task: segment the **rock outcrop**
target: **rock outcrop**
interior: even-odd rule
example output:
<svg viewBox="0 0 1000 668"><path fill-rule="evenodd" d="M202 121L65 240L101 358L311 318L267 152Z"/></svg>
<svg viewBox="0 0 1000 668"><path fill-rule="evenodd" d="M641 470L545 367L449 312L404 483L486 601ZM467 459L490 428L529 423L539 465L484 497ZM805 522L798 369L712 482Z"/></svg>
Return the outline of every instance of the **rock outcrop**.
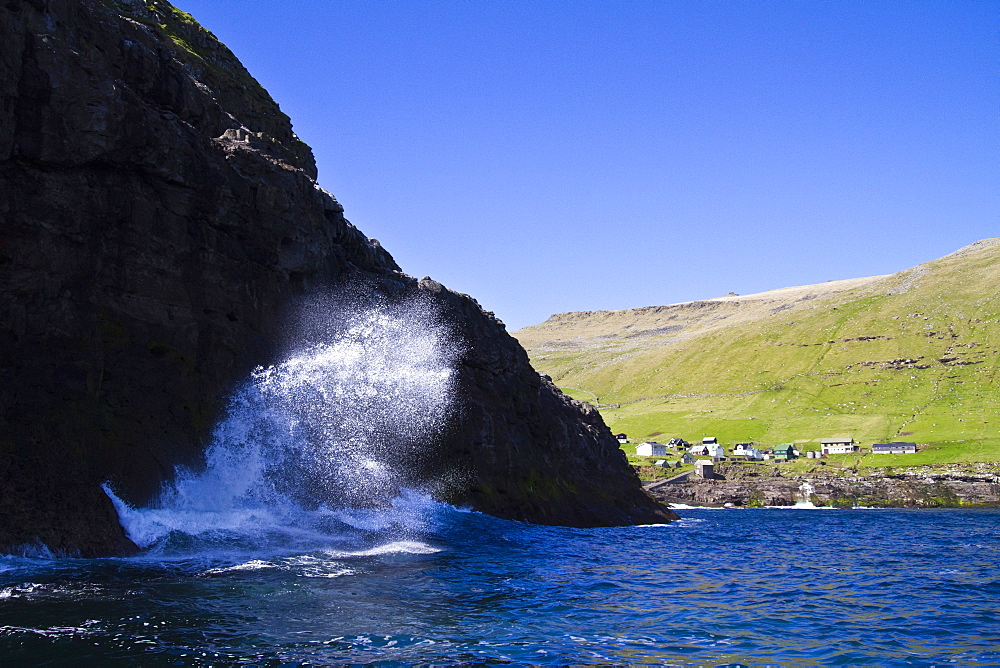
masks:
<svg viewBox="0 0 1000 668"><path fill-rule="evenodd" d="M791 506L801 503L811 503L817 506L850 507L1000 507L1000 466L994 464L942 465L870 470L864 472L818 467L808 473L795 474L783 472L780 467L737 463L719 466L719 479L707 480L692 478L673 483L663 482L651 484L647 487L654 496L668 503L713 507L731 505L740 507Z"/></svg>
<svg viewBox="0 0 1000 668"><path fill-rule="evenodd" d="M0 363L5 382L0 387L0 550L42 544L62 554L118 554L134 551L100 485L108 480L133 505L150 501L179 464L197 466L228 392L257 365L276 362L286 310L297 297L360 282L391 298L420 293L436 302L466 346L457 375L464 406L436 450L438 468L460 463L465 482L447 491L448 498L503 517L541 522L591 525L657 522L672 516L643 492L598 414L566 398L531 368L523 350L475 300L403 274L387 252L348 223L337 200L317 186L312 151L293 134L289 120L229 51L191 18L162 0L13 0L0 4Z"/></svg>

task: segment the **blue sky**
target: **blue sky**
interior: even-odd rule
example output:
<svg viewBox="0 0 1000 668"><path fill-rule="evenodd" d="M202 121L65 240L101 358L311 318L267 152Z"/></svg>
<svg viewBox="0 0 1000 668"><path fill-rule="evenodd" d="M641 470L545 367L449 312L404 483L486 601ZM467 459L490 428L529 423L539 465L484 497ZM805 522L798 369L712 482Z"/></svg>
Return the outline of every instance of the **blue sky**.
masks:
<svg viewBox="0 0 1000 668"><path fill-rule="evenodd" d="M544 321L551 313L656 305L893 272L939 257L978 239L1000 234L1000 3L983 1L584 1L174 0L231 48L292 119L295 130L316 152L320 184L338 197L353 224L382 242L406 272L470 294L514 329Z"/></svg>

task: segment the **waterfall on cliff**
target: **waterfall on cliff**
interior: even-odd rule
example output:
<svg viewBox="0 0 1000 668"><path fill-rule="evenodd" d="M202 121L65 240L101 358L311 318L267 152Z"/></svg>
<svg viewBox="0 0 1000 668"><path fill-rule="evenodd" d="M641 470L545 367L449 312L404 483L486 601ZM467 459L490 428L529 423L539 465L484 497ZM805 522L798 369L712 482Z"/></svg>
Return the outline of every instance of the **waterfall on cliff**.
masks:
<svg viewBox="0 0 1000 668"><path fill-rule="evenodd" d="M203 471L181 470L154 508L132 509L111 494L128 534L144 548L173 533L252 541L311 541L346 524L377 528L387 524L412 522L430 498L412 489L411 469L426 455L429 440L443 428L452 408L453 365L458 349L429 306L417 300L402 304L370 303L364 306L314 302L307 307L299 348L279 364L256 369L249 380L232 396L227 414L215 430Z"/></svg>

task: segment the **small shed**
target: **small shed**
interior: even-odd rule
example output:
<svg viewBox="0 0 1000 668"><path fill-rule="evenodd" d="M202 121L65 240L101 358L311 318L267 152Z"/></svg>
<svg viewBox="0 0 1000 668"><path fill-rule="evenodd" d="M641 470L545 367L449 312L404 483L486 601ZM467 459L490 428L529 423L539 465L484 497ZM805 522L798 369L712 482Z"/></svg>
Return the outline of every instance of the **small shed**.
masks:
<svg viewBox="0 0 1000 668"><path fill-rule="evenodd" d="M620 444L624 444L628 443L628 439L627 434L623 433L613 435Z"/></svg>
<svg viewBox="0 0 1000 668"><path fill-rule="evenodd" d="M881 443L873 444L872 449L873 454L908 454L917 452L916 444L909 442L893 442L891 443Z"/></svg>
<svg viewBox="0 0 1000 668"><path fill-rule="evenodd" d="M699 460L695 462L695 476L704 479L715 479L714 470L714 462L709 460Z"/></svg>
<svg viewBox="0 0 1000 668"><path fill-rule="evenodd" d="M705 445L713 445L717 444L717 437L704 437L702 440L702 444Z"/></svg>
<svg viewBox="0 0 1000 668"><path fill-rule="evenodd" d="M689 452L685 452L680 455L680 461L684 464L690 464L695 462L695 456Z"/></svg>

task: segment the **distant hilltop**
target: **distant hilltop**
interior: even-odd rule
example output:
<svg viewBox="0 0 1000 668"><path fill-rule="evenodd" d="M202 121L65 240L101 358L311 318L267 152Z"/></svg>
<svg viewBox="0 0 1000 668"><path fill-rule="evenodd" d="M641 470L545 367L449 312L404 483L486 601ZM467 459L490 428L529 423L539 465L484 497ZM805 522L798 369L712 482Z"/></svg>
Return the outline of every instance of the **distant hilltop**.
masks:
<svg viewBox="0 0 1000 668"><path fill-rule="evenodd" d="M1000 460L999 399L995 379L1000 343L1000 239L984 239L941 258L897 273L666 305L622 310L563 313L513 333L528 351L533 364L573 396L599 404L610 428L640 437L659 433L693 439L709 434L731 441L811 443L828 434L847 434L870 443L903 439L927 444L944 459Z"/></svg>

